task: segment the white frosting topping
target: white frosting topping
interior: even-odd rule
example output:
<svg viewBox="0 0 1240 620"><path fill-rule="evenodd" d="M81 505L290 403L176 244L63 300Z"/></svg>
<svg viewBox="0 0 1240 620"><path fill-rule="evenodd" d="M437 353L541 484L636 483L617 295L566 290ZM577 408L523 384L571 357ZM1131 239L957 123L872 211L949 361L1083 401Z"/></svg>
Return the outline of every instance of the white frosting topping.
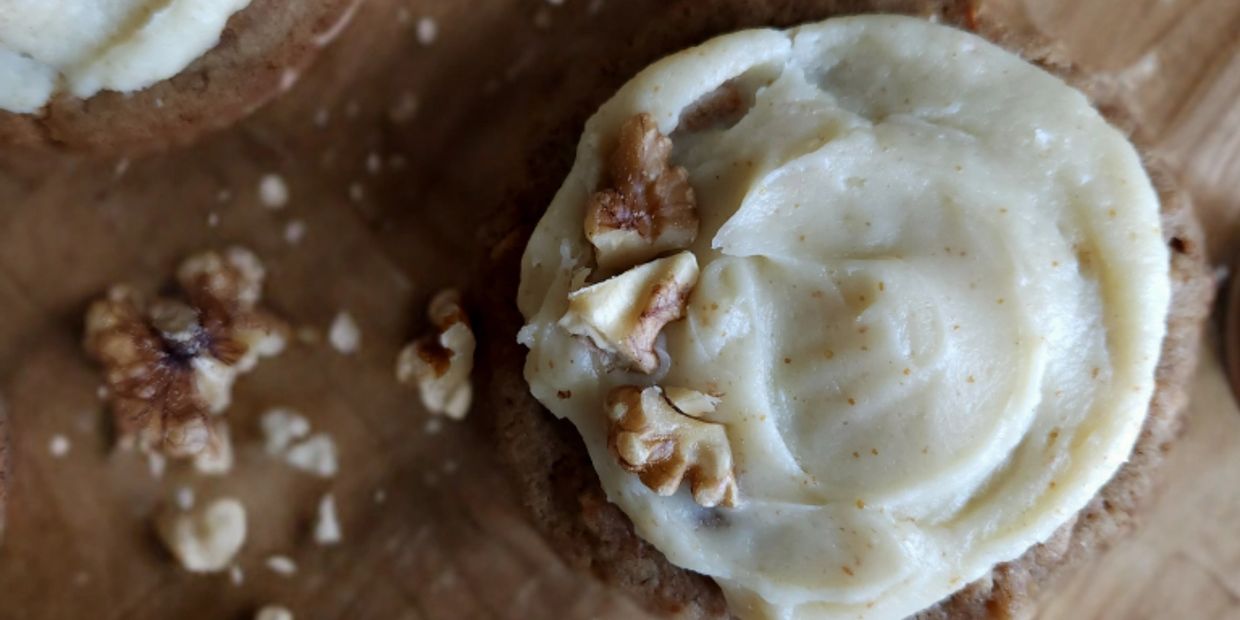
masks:
<svg viewBox="0 0 1240 620"><path fill-rule="evenodd" d="M715 577L737 615L748 618L901 618L922 610L1047 537L1088 502L1128 457L1149 406L1169 300L1169 257L1162 241L1157 197L1133 147L1073 89L1044 71L969 33L909 17L867 16L835 19L782 32L766 30L730 34L657 62L624 86L586 125L574 167L532 237L523 260L519 305L528 322L519 339L530 349L525 372L533 394L557 416L569 418L582 434L607 495L673 563ZM674 141L673 163L687 167L703 223L693 250L702 268L685 317L663 330L664 367L652 377L610 369L594 350L559 327L576 268L594 266L582 226L588 196L605 182L605 164L621 122L646 111ZM724 422L737 465L740 505L707 510L694 503L685 487L672 497L658 497L608 454L603 400L612 387L635 383L686 387L722 396L712 420ZM683 110L731 79L754 103L731 127L675 132Z"/></svg>
<svg viewBox="0 0 1240 620"><path fill-rule="evenodd" d="M37 112L57 91L85 99L103 90L133 92L175 75L217 43L229 17L249 4L249 0L0 0L0 109L21 113Z"/></svg>

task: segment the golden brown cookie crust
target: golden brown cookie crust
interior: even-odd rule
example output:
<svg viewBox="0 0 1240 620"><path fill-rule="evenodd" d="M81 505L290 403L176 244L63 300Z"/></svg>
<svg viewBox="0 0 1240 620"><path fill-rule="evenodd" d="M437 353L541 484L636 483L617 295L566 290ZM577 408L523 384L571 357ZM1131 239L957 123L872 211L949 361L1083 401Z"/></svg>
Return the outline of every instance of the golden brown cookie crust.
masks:
<svg viewBox="0 0 1240 620"><path fill-rule="evenodd" d="M24 115L0 111L0 146L51 148L104 152L135 152L188 143L207 131L228 126L282 92L312 60L353 11L361 0L316 0L292 3L281 0L253 0L250 5L230 18L217 45L178 74L132 94L105 91L85 100L62 95L55 98L38 114Z"/></svg>
<svg viewBox="0 0 1240 620"><path fill-rule="evenodd" d="M577 135L567 129L545 140L531 161L540 162L513 200L518 212L510 215L508 236L496 246L489 280L498 283L480 302L489 308L480 338L483 348L478 380L487 410L495 412L502 457L507 461L532 517L565 559L623 590L650 611L690 618L721 618L729 615L721 592L711 579L670 564L659 551L636 535L628 518L605 497L581 440L570 422L555 419L530 395L522 374L525 352L514 340L523 320L514 306L521 251L532 228L568 168ZM1130 459L1087 507L1048 540L916 616L920 619L1023 617L1029 613L1040 591L1133 526L1142 505L1155 488L1155 471L1178 433L1186 399L1183 387L1195 366L1199 336L1213 293L1201 232L1186 196L1155 166L1149 166L1162 198L1164 234L1172 253L1172 304L1150 412ZM783 26L857 12L897 12L934 16L947 23L974 29L1077 83L1081 75L1055 54L1054 47L1025 33L1008 32L975 11L971 0L834 0L812 1L781 0L685 0L669 3L663 15L651 16L652 26L621 51L631 58L619 60L613 76L601 72L597 91L585 95L569 126L576 126L625 78L656 58L722 33L752 26Z"/></svg>

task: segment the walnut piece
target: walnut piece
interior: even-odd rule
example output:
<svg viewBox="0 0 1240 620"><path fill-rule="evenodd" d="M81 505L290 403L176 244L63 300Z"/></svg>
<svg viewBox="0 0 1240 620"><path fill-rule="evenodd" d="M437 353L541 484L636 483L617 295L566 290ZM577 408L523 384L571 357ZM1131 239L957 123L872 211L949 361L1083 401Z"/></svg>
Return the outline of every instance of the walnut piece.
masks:
<svg viewBox="0 0 1240 620"><path fill-rule="evenodd" d="M673 143L662 134L650 114L641 113L627 120L619 130L617 144L608 161L608 187L590 195L584 227L586 236L595 247L598 266L604 271L615 271L645 262L667 251L687 248L696 238L699 226L695 197L686 168L668 165Z"/></svg>
<svg viewBox="0 0 1240 620"><path fill-rule="evenodd" d="M703 507L735 507L739 501L730 445L723 425L697 418L677 409L660 387L621 386L612 390L607 396L606 409L610 424L608 436L609 447L624 469L637 474L644 484L659 495L666 496L674 494L684 479L688 480L694 500ZM711 402L711 397L701 394L690 398L687 390L679 389L679 396L692 402Z"/></svg>
<svg viewBox="0 0 1240 620"><path fill-rule="evenodd" d="M683 317L688 297L699 275L696 257L690 252L682 252L672 256L652 261L606 280L570 293L568 310L558 323L571 334L587 338L603 351L616 355L632 367L648 375L659 368L659 359L655 349L656 340L665 325Z"/></svg>
<svg viewBox="0 0 1240 620"><path fill-rule="evenodd" d="M178 510L165 512L158 517L156 523L157 531L166 546L184 568L192 572L217 572L225 570L229 566L244 543L246 536L246 513L243 505L235 499L223 498L187 512Z"/></svg>
<svg viewBox="0 0 1240 620"><path fill-rule="evenodd" d="M470 382L476 341L467 317L461 306L459 291L445 290L434 296L428 308L429 318L436 331L406 346L399 355L396 367L396 376L401 383L417 385L424 406L432 413L445 415L453 419L464 419L472 400L472 387Z"/></svg>
<svg viewBox="0 0 1240 620"><path fill-rule="evenodd" d="M236 247L222 253L208 252L186 259L176 274L184 299L160 298L150 301L126 285L113 286L106 297L93 303L86 313L84 348L103 368L111 406L121 436L147 450L158 449L173 457L192 457L212 448L213 430L207 415L222 412L230 402L232 385L239 374L253 369L259 357L274 355L283 349L286 330L281 322L256 307L260 298L264 271L254 254Z"/></svg>

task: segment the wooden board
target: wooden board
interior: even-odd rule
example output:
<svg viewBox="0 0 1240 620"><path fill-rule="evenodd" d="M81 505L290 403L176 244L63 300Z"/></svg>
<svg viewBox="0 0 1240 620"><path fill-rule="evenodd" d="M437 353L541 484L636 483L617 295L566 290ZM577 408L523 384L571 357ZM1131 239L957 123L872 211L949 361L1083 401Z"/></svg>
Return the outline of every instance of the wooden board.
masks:
<svg viewBox="0 0 1240 620"><path fill-rule="evenodd" d="M483 416L436 430L411 393L392 382L392 364L400 344L423 328L423 303L442 286L466 284L490 214L507 189L493 182L524 160L532 109L557 105L557 94L572 91L573 66L599 41L619 41L650 0L568 0L560 7L542 0L370 0L324 59L285 97L239 126L183 151L127 160L0 152L0 402L10 416L14 464L7 536L0 547L0 618L246 618L264 603L283 603L303 618L538 618L637 617L626 599L566 567L526 524L490 449ZM238 452L236 471L225 478L204 478L175 465L157 478L137 455L114 451L97 390L100 377L79 349L82 310L111 283L125 280L152 287L166 279L178 259L197 249L242 242L263 256L270 270L267 292L271 307L295 324L324 332L338 310L349 310L363 329L361 352L346 357L324 344L297 344L240 381L231 417ZM1240 190L1240 3L1230 0L1026 0L1013 15L1064 41L1073 59L1110 77L1107 92L1132 104L1139 140L1182 173L1209 225L1215 257L1231 257ZM1240 518L1240 415L1211 356L1196 379L1189 430L1168 463L1166 491L1143 529L1048 600L1044 618L1240 618L1240 546L1233 535ZM248 505L250 537L239 559L245 581L180 572L155 538L149 516L184 486L201 499L234 494ZM339 443L341 473L328 481L297 472L264 454L257 426L260 412L272 406L295 407ZM334 493L346 539L339 547L316 547L309 534L319 496ZM279 173L292 192L286 209L264 209L256 195L260 178ZM294 558L300 569L288 578L267 570L265 560L276 553ZM418 42L417 23L424 15L435 19L438 35L430 46ZM289 223L304 222L307 236L294 245L284 237ZM58 434L70 440L69 452L58 459L48 446Z"/></svg>

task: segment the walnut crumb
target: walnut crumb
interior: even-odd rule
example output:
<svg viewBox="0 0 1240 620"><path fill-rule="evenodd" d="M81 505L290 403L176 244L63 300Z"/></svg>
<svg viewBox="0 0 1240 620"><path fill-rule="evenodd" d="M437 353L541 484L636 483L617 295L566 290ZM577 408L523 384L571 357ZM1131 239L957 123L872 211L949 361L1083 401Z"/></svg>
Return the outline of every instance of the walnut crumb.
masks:
<svg viewBox="0 0 1240 620"><path fill-rule="evenodd" d="M558 323L571 334L586 338L605 353L615 355L632 367L647 374L654 372L660 364L655 345L659 334L666 325L683 317L689 295L696 283L699 273L696 258L691 252L682 252L672 256L652 261L604 281L570 293L568 310Z"/></svg>
<svg viewBox="0 0 1240 620"><path fill-rule="evenodd" d="M397 359L396 376L401 383L417 385L424 406L432 413L445 415L453 419L464 419L472 400L472 387L470 379L476 342L466 314L461 305L460 294L455 290L444 290L434 297L428 307L428 315L436 332L407 345Z"/></svg>
<svg viewBox="0 0 1240 620"><path fill-rule="evenodd" d="M609 421L608 446L624 469L637 474L643 483L657 494L666 496L674 494L684 479L688 480L694 500L704 507L724 506L733 507L738 504L738 493L730 445L723 425L701 419L676 408L661 387L622 386L612 390L607 397L606 408ZM712 402L708 396L690 397L687 390L680 389L677 398L683 402L705 403Z"/></svg>
<svg viewBox="0 0 1240 620"><path fill-rule="evenodd" d="M173 510L162 513L156 520L157 531L168 549L185 569L194 572L218 572L226 570L244 543L246 536L246 513L243 505L235 499L225 498L216 500L190 511Z"/></svg>
<svg viewBox="0 0 1240 620"><path fill-rule="evenodd" d="M284 348L286 327L278 319L258 308L264 274L262 265L250 251L235 247L223 252L206 252L183 261L176 275L183 296L148 300L128 285L113 286L106 297L91 304L85 319L84 350L103 367L109 403L123 441L136 443L144 450L159 450L173 457L193 457L218 444L209 415L222 412L231 400L231 386L238 376L252 369L260 357L275 355Z"/></svg>
<svg viewBox="0 0 1240 620"><path fill-rule="evenodd" d="M645 262L667 251L687 248L696 238L699 226L695 196L685 168L668 164L672 149L672 141L660 132L652 116L644 113L630 118L620 128L616 147L608 160L607 187L590 195L584 227L586 236L595 247L598 266L605 271L615 271Z"/></svg>

